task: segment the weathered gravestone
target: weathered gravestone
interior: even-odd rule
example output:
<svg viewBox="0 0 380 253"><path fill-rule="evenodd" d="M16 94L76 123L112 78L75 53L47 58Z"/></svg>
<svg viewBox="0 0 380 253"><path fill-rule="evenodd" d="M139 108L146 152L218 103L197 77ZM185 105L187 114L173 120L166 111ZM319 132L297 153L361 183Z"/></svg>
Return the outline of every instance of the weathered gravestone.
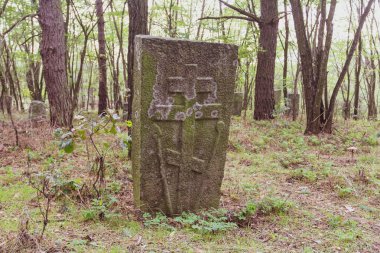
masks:
<svg viewBox="0 0 380 253"><path fill-rule="evenodd" d="M43 120L47 118L46 106L44 102L36 100L33 100L30 105L29 110L29 119L35 122Z"/></svg>
<svg viewBox="0 0 380 253"><path fill-rule="evenodd" d="M220 198L220 189L223 177L230 122L230 117L232 113L238 47L230 45L167 39L141 35L136 37L135 54L133 116L133 147L132 152L134 195L136 205L143 210L151 212L161 211L168 215L180 214L184 211L193 211L203 208L218 207Z"/></svg>
<svg viewBox="0 0 380 253"><path fill-rule="evenodd" d="M287 100L287 105L289 108L288 112L287 110L287 115L292 116L293 116L296 118L297 118L299 114L300 98L300 94L296 94L288 93Z"/></svg>
<svg viewBox="0 0 380 253"><path fill-rule="evenodd" d="M241 116L242 109L243 105L243 97L244 97L243 93L238 92L234 94L234 98L233 111L233 115L236 116Z"/></svg>

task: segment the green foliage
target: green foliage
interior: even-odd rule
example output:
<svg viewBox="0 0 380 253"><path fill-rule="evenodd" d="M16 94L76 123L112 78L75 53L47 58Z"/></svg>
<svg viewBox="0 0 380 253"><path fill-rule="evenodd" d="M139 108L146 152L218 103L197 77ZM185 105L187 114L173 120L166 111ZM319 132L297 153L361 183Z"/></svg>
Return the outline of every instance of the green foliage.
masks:
<svg viewBox="0 0 380 253"><path fill-rule="evenodd" d="M240 220L245 220L250 217L257 213L257 204L254 202L248 202L244 208L239 211L236 215L236 217Z"/></svg>
<svg viewBox="0 0 380 253"><path fill-rule="evenodd" d="M338 193L338 196L341 198L348 198L352 196L353 194L353 189L349 187L341 187L340 185L336 185L335 187Z"/></svg>
<svg viewBox="0 0 380 253"><path fill-rule="evenodd" d="M155 213L157 214L153 217L151 214L147 213L144 213L143 215L144 221L144 225L147 227L157 227L170 230L174 230L174 227L168 224L169 220L168 217L161 213Z"/></svg>
<svg viewBox="0 0 380 253"><path fill-rule="evenodd" d="M280 164L285 168L290 168L306 164L307 160L305 159L307 158L304 153L298 152L289 152L291 153L282 154L278 155Z"/></svg>
<svg viewBox="0 0 380 253"><path fill-rule="evenodd" d="M288 212L294 205L294 204L286 200L276 197L266 197L260 201L256 203L257 207L257 212L264 215L277 214L283 214L288 213Z"/></svg>
<svg viewBox="0 0 380 253"><path fill-rule="evenodd" d="M332 228L336 228L342 226L344 223L344 217L339 215L333 215L328 218L328 225Z"/></svg>
<svg viewBox="0 0 380 253"><path fill-rule="evenodd" d="M292 172L291 178L297 180L308 182L315 182L317 179L318 178L316 172L312 171L314 170L301 168L299 169L297 169Z"/></svg>
<svg viewBox="0 0 380 253"><path fill-rule="evenodd" d="M143 216L145 220L144 225L148 227L157 227L166 229L170 230L174 230L176 228L172 225L182 226L181 227L190 229L190 230L204 234L210 233L214 233L226 231L237 228L236 223L228 222L227 211L223 209L213 209L208 211L203 211L198 214L191 213L185 212L180 216L173 219L170 219L161 213L157 213L153 218L151 214L145 213Z"/></svg>
<svg viewBox="0 0 380 253"><path fill-rule="evenodd" d="M339 215L329 215L328 217L328 221L327 221L330 228L335 229L335 233L340 241L346 243L352 242L354 241L361 236L361 232L358 228L358 224L356 221L350 220L346 220L343 216Z"/></svg>
<svg viewBox="0 0 380 253"><path fill-rule="evenodd" d="M191 228L199 232L204 233L214 233L222 231L225 231L237 228L237 225L234 223L228 222L227 213L227 211L223 209L213 209L215 210L205 211L201 213L201 219L200 219L196 222L194 222L191 226Z"/></svg>
<svg viewBox="0 0 380 253"><path fill-rule="evenodd" d="M7 186L9 185L18 183L19 179L19 175L16 174L10 166L5 166L7 167L0 167L0 186Z"/></svg>
<svg viewBox="0 0 380 253"><path fill-rule="evenodd" d="M113 114L109 112L107 112L95 119L78 115L75 117L79 124L74 128L67 132L65 132L59 128L54 131L54 135L59 141L59 148L65 151L65 153L72 153L75 149L75 143L82 141L90 141L91 144L96 146L96 150L101 153L97 155L103 156L111 147L110 143L106 142L101 145L95 144L94 140L94 136L104 134L112 136L116 136L119 140L120 146L127 149L131 149L131 139L127 133L123 133L120 129L118 125L120 118L117 114ZM126 121L125 123L127 127L132 127L132 121Z"/></svg>
<svg viewBox="0 0 380 253"><path fill-rule="evenodd" d="M115 194L120 192L122 187L121 183L116 181L114 181L107 185L107 190L109 190L109 192L115 193Z"/></svg>
<svg viewBox="0 0 380 253"><path fill-rule="evenodd" d="M379 140L378 142L377 136L368 136L370 137L363 138L363 142L365 145L372 146L372 147L380 145L379 144Z"/></svg>
<svg viewBox="0 0 380 253"><path fill-rule="evenodd" d="M94 221L98 219L101 220L109 219L117 216L119 215L111 211L111 207L116 203L118 202L117 198L114 197L110 195L108 195L103 199L93 199L91 203L91 207L82 211L82 216L85 222L86 221Z"/></svg>

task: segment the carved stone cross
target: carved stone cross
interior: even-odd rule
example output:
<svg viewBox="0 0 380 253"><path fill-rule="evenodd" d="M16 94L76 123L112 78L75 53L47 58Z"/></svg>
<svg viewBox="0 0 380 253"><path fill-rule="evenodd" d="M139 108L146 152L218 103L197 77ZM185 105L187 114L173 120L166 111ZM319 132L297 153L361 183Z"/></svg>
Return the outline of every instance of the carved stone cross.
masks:
<svg viewBox="0 0 380 253"><path fill-rule="evenodd" d="M194 156L195 135L195 121L203 119L218 119L221 108L221 104L213 103L209 103L216 100L216 83L212 77L198 77L198 66L195 64L185 64L185 77L168 77L168 89L169 95L176 95L181 94L185 99L184 105L155 105L159 109L170 109L168 118L164 119L159 114L155 114L156 116L155 120L160 121L178 121L182 122L181 142L181 152L167 148L165 151L166 163L179 167L179 174L178 197L181 203L179 210L183 211L181 207L185 207L189 205L187 202L192 190L187 187L186 180L188 173L193 172L202 174L206 168L207 161L198 158ZM203 104L199 104L196 100L199 93L205 93L209 96Z"/></svg>
<svg viewBox="0 0 380 253"><path fill-rule="evenodd" d="M169 39L140 35L135 38L135 63L134 76L133 125L132 130L133 142L132 157L134 196L137 207L147 212L155 212L160 211L168 215L179 214L184 211L196 211L202 208L217 208L221 197L221 187L228 144L228 137L238 59L238 48L232 45Z"/></svg>

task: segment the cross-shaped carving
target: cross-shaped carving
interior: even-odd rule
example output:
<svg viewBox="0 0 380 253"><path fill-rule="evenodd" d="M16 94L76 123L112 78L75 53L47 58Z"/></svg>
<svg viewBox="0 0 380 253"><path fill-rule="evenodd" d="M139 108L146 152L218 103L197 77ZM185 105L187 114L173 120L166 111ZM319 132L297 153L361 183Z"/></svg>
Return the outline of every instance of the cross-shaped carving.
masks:
<svg viewBox="0 0 380 253"><path fill-rule="evenodd" d="M216 97L216 83L212 77L198 77L198 66L195 64L186 64L184 77L168 77L168 89L169 95L176 95L180 94L184 96L185 100L185 105L155 105L157 111L164 110L170 110L167 117L163 118L158 112L152 118L158 121L177 121L182 122L181 145L181 152L167 148L164 152L167 164L173 165L179 167L179 174L178 197L180 205L179 212L184 211L181 209L188 206L187 200L189 195L191 195L191 191L185 181L189 177L189 173L193 172L202 174L206 168L207 161L198 158L194 156L195 137L195 120L213 119L218 120L222 105L215 103ZM207 93L208 97L203 104L199 104L196 100L198 93Z"/></svg>

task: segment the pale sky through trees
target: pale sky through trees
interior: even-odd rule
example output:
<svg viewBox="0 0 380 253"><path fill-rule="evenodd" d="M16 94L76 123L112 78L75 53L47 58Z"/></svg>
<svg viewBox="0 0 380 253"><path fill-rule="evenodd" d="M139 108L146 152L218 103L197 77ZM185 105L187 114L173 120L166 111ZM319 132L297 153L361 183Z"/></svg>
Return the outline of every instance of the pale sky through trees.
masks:
<svg viewBox="0 0 380 253"><path fill-rule="evenodd" d="M334 40L347 40L347 32L349 20L350 11L349 10L349 0L339 0L335 11L334 24ZM187 5L193 4L193 19L194 27L196 27L201 11L202 0L182 0L180 4L182 8L191 7ZM218 16L219 12L219 0L206 0L205 16ZM375 16L380 24L380 9L379 4L377 1L374 6L375 6ZM155 5L163 6L163 0L154 0ZM279 1L279 12L283 12L283 5L282 1ZM226 2L237 5L235 0L226 0ZM354 15L353 20L355 26L357 22L357 14ZM293 29L292 18L289 18L291 31ZM284 25L283 19L280 23L280 29L282 29ZM232 21L238 24L246 22L240 20L238 21ZM227 6L223 6L223 11L229 11ZM149 0L150 12L153 0ZM291 17L291 8L289 3L288 11ZM366 26L363 33L364 37L366 33ZM163 22L163 20L156 20L156 22ZM239 29L245 29L245 26L243 26ZM353 1L355 6L355 4L359 1ZM257 12L259 15L259 10L257 6ZM186 13L191 10L186 9ZM239 24L234 27L239 28ZM356 7L354 6L355 10L356 13ZM259 6L259 3L256 4Z"/></svg>

